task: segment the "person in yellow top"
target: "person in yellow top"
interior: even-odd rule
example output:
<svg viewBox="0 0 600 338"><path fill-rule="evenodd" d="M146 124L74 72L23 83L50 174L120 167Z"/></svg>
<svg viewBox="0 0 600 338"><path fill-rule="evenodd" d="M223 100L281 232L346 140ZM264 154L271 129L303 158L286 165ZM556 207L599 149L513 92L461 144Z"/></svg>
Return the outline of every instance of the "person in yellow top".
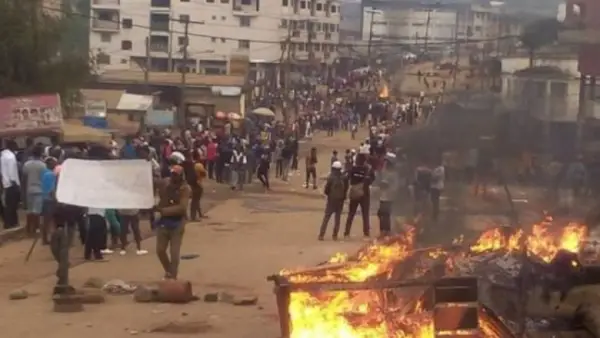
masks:
<svg viewBox="0 0 600 338"><path fill-rule="evenodd" d="M183 165L187 167L186 174L186 179L191 188L190 211L190 219L193 221L197 220L197 217L203 218L200 202L203 194L203 180L207 175L207 171L204 165L202 164L197 152L193 151L188 156L189 160Z"/></svg>

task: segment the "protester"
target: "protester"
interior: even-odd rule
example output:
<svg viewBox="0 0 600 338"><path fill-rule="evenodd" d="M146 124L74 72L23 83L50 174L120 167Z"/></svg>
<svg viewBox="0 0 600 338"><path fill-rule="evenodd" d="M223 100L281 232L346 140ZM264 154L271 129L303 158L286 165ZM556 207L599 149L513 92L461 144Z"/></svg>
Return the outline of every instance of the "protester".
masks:
<svg viewBox="0 0 600 338"><path fill-rule="evenodd" d="M437 165L433 169L431 175L431 182L430 195L432 206L432 218L435 222L438 220L440 209L440 199L441 193L444 188L445 178L445 169L443 165L439 159Z"/></svg>
<svg viewBox="0 0 600 338"><path fill-rule="evenodd" d="M17 144L12 140L7 140L5 143L5 148L0 154L0 173L2 177L2 184L3 190L2 199L4 222L4 227L7 229L17 227L19 224L18 209L21 197L20 178L18 164L15 152L17 149Z"/></svg>
<svg viewBox="0 0 600 338"><path fill-rule="evenodd" d="M316 164L318 163L317 154L317 149L314 147L312 147L309 154L306 158L305 162L306 168L306 173L305 186L308 190L309 186L309 182L312 177L313 189L317 189L317 185L316 176L317 176L316 169Z"/></svg>
<svg viewBox="0 0 600 338"><path fill-rule="evenodd" d="M56 195L55 197L58 170L56 170L58 160L52 157L48 157L45 162L46 164L46 169L43 173L41 179L41 187L43 203L42 206L42 212L43 218L40 231L41 241L43 245L47 245L49 242L49 234L55 216L54 214L54 210L56 206Z"/></svg>
<svg viewBox="0 0 600 338"><path fill-rule="evenodd" d="M375 178L373 172L367 163L367 158L365 154L359 154L356 159L356 163L352 169L348 174L349 186L349 190L348 194L349 200L349 211L346 222L344 236L348 237L350 236L352 224L358 207L360 206L363 220L363 234L366 238L370 237L370 221L369 217L370 207L370 186L373 182Z"/></svg>
<svg viewBox="0 0 600 338"><path fill-rule="evenodd" d="M163 267L166 279L177 279L180 257L180 253L185 226L185 220L191 193L191 189L185 181L183 177L183 169L180 165L175 165L170 168L171 176L163 181L159 189L159 201L155 209L160 215L156 222L157 229L156 248L158 257ZM166 253L169 248L169 254Z"/></svg>
<svg viewBox="0 0 600 338"><path fill-rule="evenodd" d="M397 193L399 188L398 175L396 168L396 156L394 153L388 152L385 157L385 164L382 173L382 177L379 185L380 189L380 202L378 211L378 215L380 227L380 236L382 237L391 235L391 218L392 204L394 200L394 197Z"/></svg>
<svg viewBox="0 0 600 338"><path fill-rule="evenodd" d="M332 237L334 241L338 239L338 235L341 223L341 216L348 187L347 180L343 177L342 172L343 166L341 162L337 161L332 163L331 167L331 171L324 189L324 193L327 199L326 202L325 212L319 233L318 239L322 241L325 235L329 221L332 215L334 215L334 227Z"/></svg>
<svg viewBox="0 0 600 338"><path fill-rule="evenodd" d="M133 237L135 242L137 251L136 252L137 255L144 255L148 253L148 251L143 249L141 242L142 240L140 228L140 214L138 209L120 209L119 212L121 229L120 234L120 238L121 246L120 255L127 255L127 247L129 243L127 236L130 230L133 234Z"/></svg>
<svg viewBox="0 0 600 338"><path fill-rule="evenodd" d="M41 181L43 173L47 170L46 163L42 161L43 150L41 146L37 145L33 149L31 153L31 158L25 162L22 169L26 195L27 210L26 233L30 236L34 236L40 227L43 204L42 185Z"/></svg>

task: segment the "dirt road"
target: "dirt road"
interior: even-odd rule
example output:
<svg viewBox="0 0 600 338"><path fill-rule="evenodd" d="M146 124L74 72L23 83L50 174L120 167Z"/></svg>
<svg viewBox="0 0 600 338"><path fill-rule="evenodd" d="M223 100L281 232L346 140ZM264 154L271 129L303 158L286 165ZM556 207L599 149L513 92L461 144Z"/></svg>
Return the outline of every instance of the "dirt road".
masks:
<svg viewBox="0 0 600 338"><path fill-rule="evenodd" d="M250 293L259 296L258 306L240 307L222 303L205 303L201 301L186 305L152 304L135 304L130 296L108 296L105 305L87 305L84 312L69 314L53 313L50 292L55 280L52 274L55 267L46 248L37 249L30 263L23 265L23 258L29 243L25 241L10 243L0 248L0 330L3 336L24 338L44 336L48 338L81 337L91 338L143 336L164 337L182 337L182 335L165 332L150 333L153 329L170 322L197 327L203 338L236 338L279 337L278 319L271 285L264 278L286 267L314 265L336 252L355 250L360 244L360 224L355 224L356 241L342 242L318 242L316 238L323 211L324 200L319 191L302 188L303 175L294 174L289 185L274 179L274 190L268 193L253 187L244 192L237 192L222 200L209 211L209 220L187 224L182 254L199 254L197 259L181 261L181 278L190 280L196 293L202 295L210 291L226 291L234 293ZM72 285L79 287L90 277L98 277L104 280L119 279L126 281L151 282L160 278L162 273L154 252L155 239L151 238L144 241L144 245L151 253L145 256L113 256L107 263L82 263L71 268ZM312 142L320 152L319 174L327 174L331 149L335 148L342 153L345 148L354 147L348 134L342 133L330 138L318 134ZM21 287L34 295L20 301L8 301L8 292ZM74 249L74 264L78 261L81 253ZM197 334L185 334L189 338Z"/></svg>

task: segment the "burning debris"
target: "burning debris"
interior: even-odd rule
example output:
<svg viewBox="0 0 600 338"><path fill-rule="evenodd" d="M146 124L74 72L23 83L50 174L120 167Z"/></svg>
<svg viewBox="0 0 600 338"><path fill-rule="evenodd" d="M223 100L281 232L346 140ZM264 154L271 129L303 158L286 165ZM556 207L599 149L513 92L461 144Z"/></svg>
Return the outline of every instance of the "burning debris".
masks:
<svg viewBox="0 0 600 338"><path fill-rule="evenodd" d="M559 291L563 297L571 286L577 283L581 269L579 254L585 249L586 227L575 223L560 227L555 226L550 218L525 230L505 227L494 228L482 233L474 243L464 244L461 238L448 247L415 248L415 228L403 234L372 243L362 248L355 255L338 254L322 265L309 269L284 271L268 279L275 282L283 336L289 338L329 337L334 338L430 338L442 333L473 332L472 336L497 338L514 336L507 327L515 329L520 312L518 301L531 287L542 286L546 298L552 291ZM441 290L448 284L453 284L445 297ZM507 296L494 297L496 290L501 290L498 294Z"/></svg>

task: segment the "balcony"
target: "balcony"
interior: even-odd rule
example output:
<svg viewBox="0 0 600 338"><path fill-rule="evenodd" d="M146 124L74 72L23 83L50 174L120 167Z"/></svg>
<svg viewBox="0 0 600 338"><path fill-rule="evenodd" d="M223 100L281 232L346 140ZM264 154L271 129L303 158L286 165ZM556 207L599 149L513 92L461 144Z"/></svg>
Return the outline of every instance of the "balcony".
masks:
<svg viewBox="0 0 600 338"><path fill-rule="evenodd" d="M92 8L119 8L120 4L120 0L92 0Z"/></svg>
<svg viewBox="0 0 600 338"><path fill-rule="evenodd" d="M92 19L92 30L94 31L111 32L119 32L120 28L120 26L119 22L116 22L108 20L102 20L97 18L93 18L95 19Z"/></svg>
<svg viewBox="0 0 600 338"><path fill-rule="evenodd" d="M114 32L118 32L120 29L120 15L119 10L113 9L92 9L91 29L95 31Z"/></svg>
<svg viewBox="0 0 600 338"><path fill-rule="evenodd" d="M259 13L259 7L258 3L252 0L238 0L232 2L232 11L233 15L240 16L257 16Z"/></svg>
<svg viewBox="0 0 600 338"><path fill-rule="evenodd" d="M152 35L150 36L149 51L151 52L168 53L169 51L169 40L168 36L159 36Z"/></svg>
<svg viewBox="0 0 600 338"><path fill-rule="evenodd" d="M159 32L168 33L170 30L170 22L169 15L167 14L151 14L150 19L150 31L154 33L156 32L161 33Z"/></svg>

